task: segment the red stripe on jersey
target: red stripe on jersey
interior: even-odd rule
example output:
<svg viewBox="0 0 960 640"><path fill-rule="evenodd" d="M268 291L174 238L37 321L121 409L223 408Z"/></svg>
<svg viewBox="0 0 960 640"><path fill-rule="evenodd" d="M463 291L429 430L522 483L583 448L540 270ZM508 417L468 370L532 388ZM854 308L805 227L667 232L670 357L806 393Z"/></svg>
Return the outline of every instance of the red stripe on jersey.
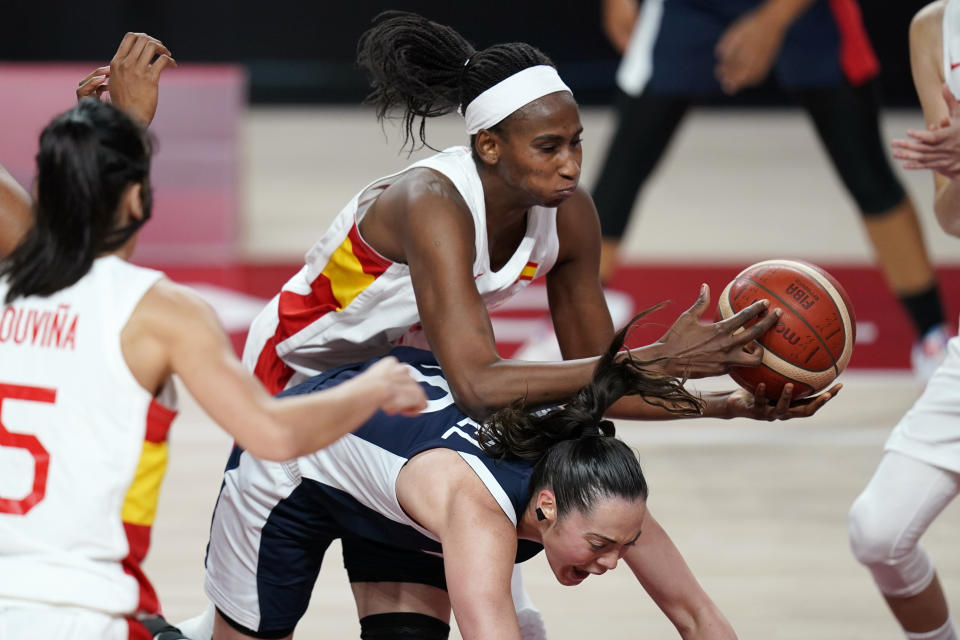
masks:
<svg viewBox="0 0 960 640"><path fill-rule="evenodd" d="M276 348L279 340L276 334L266 342L261 351L253 373L264 385L270 394L276 394L283 390L293 374L293 369L284 363L277 353Z"/></svg>
<svg viewBox="0 0 960 640"><path fill-rule="evenodd" d="M152 443L159 444L165 442L171 424L178 412L161 404L154 399L151 402L147 414L145 440Z"/></svg>
<svg viewBox="0 0 960 640"><path fill-rule="evenodd" d="M311 284L311 294L302 295L289 291L281 291L278 307L279 322L275 336L278 343L295 334L327 313L338 310L341 305L332 292L330 280L325 275L319 274Z"/></svg>
<svg viewBox="0 0 960 640"><path fill-rule="evenodd" d="M137 613L154 615L161 613L158 599L155 591L143 572L141 564L146 555L150 542L151 528L147 526L137 525L124 522L123 524L128 543L129 551L127 556L122 562L123 570L137 581L139 589Z"/></svg>
<svg viewBox="0 0 960 640"><path fill-rule="evenodd" d="M360 235L355 222L348 233L351 243L353 253L359 261L363 272L374 276L375 278L384 272L391 266L392 262L384 258L374 251L363 239Z"/></svg>
<svg viewBox="0 0 960 640"><path fill-rule="evenodd" d="M864 27L859 6L854 0L830 0L829 5L837 24L840 38L840 64L846 78L853 85L858 86L875 77L879 72L879 63Z"/></svg>
<svg viewBox="0 0 960 640"><path fill-rule="evenodd" d="M140 621L130 618L127 619L128 625L128 640L153 640L153 636Z"/></svg>

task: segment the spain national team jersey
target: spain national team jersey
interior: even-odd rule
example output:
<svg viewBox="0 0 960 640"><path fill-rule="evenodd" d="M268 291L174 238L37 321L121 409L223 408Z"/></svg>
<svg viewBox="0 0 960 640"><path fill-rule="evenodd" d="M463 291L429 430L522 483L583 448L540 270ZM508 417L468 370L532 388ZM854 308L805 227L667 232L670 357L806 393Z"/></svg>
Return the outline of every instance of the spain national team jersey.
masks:
<svg viewBox="0 0 960 640"><path fill-rule="evenodd" d="M148 547L161 482L167 462L167 431L174 416L172 388L162 404L138 384L125 363L119 335L142 296L163 274L138 267L112 256L96 259L89 273L76 284L50 296L22 298L0 308L0 603L30 603L87 608L120 616L159 612L156 595L139 567ZM0 282L0 300L9 288Z"/></svg>
<svg viewBox="0 0 960 640"><path fill-rule="evenodd" d="M402 172L374 181L351 199L318 242L307 253L304 267L290 279L251 324L242 362L274 393L327 369L384 355L393 346L402 345L429 348L420 328L419 314L408 265L389 261L369 246L357 228L370 205ZM526 233L514 255L496 272L490 266L483 188L469 148L452 147L410 166L430 168L448 177L462 196L472 215L475 233L474 283L488 310L497 307L553 267L559 250L555 208L531 207L528 213Z"/></svg>

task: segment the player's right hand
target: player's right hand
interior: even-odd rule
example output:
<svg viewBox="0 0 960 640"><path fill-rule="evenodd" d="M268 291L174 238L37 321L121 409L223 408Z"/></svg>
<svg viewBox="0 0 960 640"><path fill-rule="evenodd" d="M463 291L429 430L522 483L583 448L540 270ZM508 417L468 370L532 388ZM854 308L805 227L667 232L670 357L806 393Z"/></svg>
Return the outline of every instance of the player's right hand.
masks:
<svg viewBox="0 0 960 640"><path fill-rule="evenodd" d="M121 42L116 53L110 63L108 76L109 80L108 89L112 103L125 111L145 125L150 125L157 110L159 77L167 66L177 66L168 48L155 38L143 33L127 33Z"/></svg>
<svg viewBox="0 0 960 640"><path fill-rule="evenodd" d="M661 367L665 373L684 379L707 377L726 373L734 366L757 366L762 362L763 349L754 341L775 325L781 314L780 308L768 312L769 301L761 299L728 318L712 323L704 323L703 319L710 305L709 286L703 284L697 302L680 316L658 342L664 357ZM744 326L756 318L760 318L749 327Z"/></svg>
<svg viewBox="0 0 960 640"><path fill-rule="evenodd" d="M372 385L384 390L385 396L380 405L380 409L389 414L398 414L415 416L427 406L427 398L420 384L411 377L409 367L391 356L387 356L368 368L362 375Z"/></svg>

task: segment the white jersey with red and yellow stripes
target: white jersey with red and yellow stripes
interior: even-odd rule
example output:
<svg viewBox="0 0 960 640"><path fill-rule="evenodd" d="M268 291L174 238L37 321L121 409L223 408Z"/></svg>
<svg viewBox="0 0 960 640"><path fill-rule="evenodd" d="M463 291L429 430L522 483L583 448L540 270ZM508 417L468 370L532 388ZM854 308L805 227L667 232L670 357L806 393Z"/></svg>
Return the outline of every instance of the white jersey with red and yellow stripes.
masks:
<svg viewBox="0 0 960 640"><path fill-rule="evenodd" d="M365 361L384 354L399 344L429 349L419 325L420 319L408 266L388 260L369 247L358 231L358 223L373 201L404 172L400 172L375 181L358 193L341 211L321 239L306 254L306 264L265 307L252 324L244 352L244 364L274 393L313 375L342 364ZM487 240L485 204L482 185L469 148L454 146L406 168L427 167L445 175L456 187L472 213L475 232L475 257L472 265L475 284L488 310L497 307L553 267L559 250L555 208L533 207L529 210L526 233L513 256L497 271L491 270Z"/></svg>
<svg viewBox="0 0 960 640"><path fill-rule="evenodd" d="M78 607L126 617L159 611L156 595L139 567L147 549L160 486L167 461L167 432L175 413L172 386L167 385L162 404L138 383L126 364L121 347L121 332L143 295L162 277L162 273L134 266L114 256L97 258L88 274L75 284L49 297L30 296L0 307L0 606L47 605ZM0 281L0 301L6 296L8 284Z"/></svg>
<svg viewBox="0 0 960 640"><path fill-rule="evenodd" d="M954 96L960 99L960 0L949 0L945 3L942 21L942 54L944 79Z"/></svg>

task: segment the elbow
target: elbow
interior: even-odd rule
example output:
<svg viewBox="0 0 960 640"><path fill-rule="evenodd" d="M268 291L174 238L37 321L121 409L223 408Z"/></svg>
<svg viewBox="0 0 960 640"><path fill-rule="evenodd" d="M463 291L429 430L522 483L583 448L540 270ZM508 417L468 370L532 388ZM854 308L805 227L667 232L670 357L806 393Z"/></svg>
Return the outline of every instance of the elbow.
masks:
<svg viewBox="0 0 960 640"><path fill-rule="evenodd" d="M247 439L246 443L240 441L236 442L245 450L259 459L276 462L282 462L296 458L310 452L305 450L294 429L280 422L272 421L268 424L262 424L253 432L254 436Z"/></svg>
<svg viewBox="0 0 960 640"><path fill-rule="evenodd" d="M937 220L939 225L944 232L952 236L960 237L960 212L952 208L945 207L942 203L937 202L934 207Z"/></svg>
<svg viewBox="0 0 960 640"><path fill-rule="evenodd" d="M484 382L485 375L479 371L477 372L470 372L448 379L455 404L468 416L478 422L483 422L495 410L499 407L495 392L491 385Z"/></svg>

